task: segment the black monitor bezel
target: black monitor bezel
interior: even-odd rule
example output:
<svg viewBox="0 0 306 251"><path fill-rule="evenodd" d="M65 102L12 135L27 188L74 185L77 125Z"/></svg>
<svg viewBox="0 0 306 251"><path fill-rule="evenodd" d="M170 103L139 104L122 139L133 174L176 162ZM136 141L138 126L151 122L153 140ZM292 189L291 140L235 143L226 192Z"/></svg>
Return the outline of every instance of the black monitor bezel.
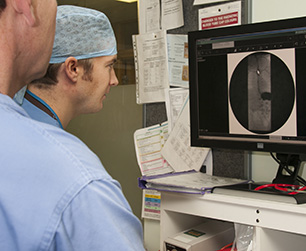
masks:
<svg viewBox="0 0 306 251"><path fill-rule="evenodd" d="M199 39L209 39L214 37L218 37L252 33L265 32L275 30L297 28L302 27L306 27L306 17L299 17L301 18L296 18L249 24L207 30L199 31L193 31L188 33L189 61L189 81L190 103L190 119L191 141L191 146L202 147L220 148L250 151L279 152L277 153L306 153L306 140L301 142L301 144L293 143L289 141L276 142L270 141L264 143L262 148L262 141L256 140L254 142L246 141L240 139L238 140L230 137L227 139L217 136L208 136L204 138L199 136L199 120L198 116L199 112L198 106L197 71L192 69L197 69L196 50L196 41Z"/></svg>

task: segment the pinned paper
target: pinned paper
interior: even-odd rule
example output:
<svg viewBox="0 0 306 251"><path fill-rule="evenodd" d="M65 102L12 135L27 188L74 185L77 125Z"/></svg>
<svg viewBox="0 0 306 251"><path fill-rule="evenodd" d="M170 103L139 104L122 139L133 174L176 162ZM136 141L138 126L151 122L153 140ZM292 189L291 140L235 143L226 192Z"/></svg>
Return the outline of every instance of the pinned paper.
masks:
<svg viewBox="0 0 306 251"><path fill-rule="evenodd" d="M227 26L240 25L241 23L241 1L236 1L238 2L233 2L225 4L220 5L216 5L212 7L210 7L199 9L199 30L203 30L207 29L224 27Z"/></svg>
<svg viewBox="0 0 306 251"><path fill-rule="evenodd" d="M168 30L180 27L184 25L183 11L183 7L182 0L142 0L138 2L139 4L139 33L141 34L153 32L157 32L163 30Z"/></svg>

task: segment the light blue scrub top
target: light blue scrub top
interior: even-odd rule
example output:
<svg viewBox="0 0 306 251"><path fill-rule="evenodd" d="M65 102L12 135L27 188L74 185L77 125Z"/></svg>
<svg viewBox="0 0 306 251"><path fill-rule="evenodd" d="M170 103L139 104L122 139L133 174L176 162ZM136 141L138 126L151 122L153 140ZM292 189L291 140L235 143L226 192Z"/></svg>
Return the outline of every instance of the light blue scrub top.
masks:
<svg viewBox="0 0 306 251"><path fill-rule="evenodd" d="M74 250L86 251L97 250L114 251L112 250L135 251L144 250L141 223L133 213L121 190L119 183L112 178L103 167L98 157L82 142L76 137L53 125L36 121L30 118L25 111L8 96L0 94L0 153L0 251L63 250L67 251Z"/></svg>

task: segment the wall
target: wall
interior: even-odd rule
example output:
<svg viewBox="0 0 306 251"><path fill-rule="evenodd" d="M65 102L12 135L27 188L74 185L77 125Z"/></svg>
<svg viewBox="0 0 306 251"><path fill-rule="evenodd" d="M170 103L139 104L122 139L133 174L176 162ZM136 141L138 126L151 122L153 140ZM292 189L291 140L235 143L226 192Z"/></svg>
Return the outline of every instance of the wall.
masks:
<svg viewBox="0 0 306 251"><path fill-rule="evenodd" d="M306 0L250 0L251 15L250 19L252 23L256 22L273 20L280 19L284 19L294 17L306 16Z"/></svg>

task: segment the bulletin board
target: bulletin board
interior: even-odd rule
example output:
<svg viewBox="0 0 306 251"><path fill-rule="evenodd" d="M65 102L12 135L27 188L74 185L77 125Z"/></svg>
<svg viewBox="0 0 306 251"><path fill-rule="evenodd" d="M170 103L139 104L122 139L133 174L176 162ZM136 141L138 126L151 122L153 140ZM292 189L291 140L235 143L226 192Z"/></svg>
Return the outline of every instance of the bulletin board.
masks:
<svg viewBox="0 0 306 251"><path fill-rule="evenodd" d="M236 178L248 178L249 171L248 173L249 167L248 162L249 154L243 151L233 150L216 149L212 149L213 155L213 174L219 176L231 177ZM210 7L219 4L223 3L234 2L238 0L231 1L221 2L210 4L201 5L193 6L193 0L183 0L184 20L184 26L176 29L168 30L167 33L170 34L188 34L189 31L194 31L198 30L198 10L201 8ZM143 114L144 122L143 120L144 127L148 127L152 125L159 124L167 121L167 117L165 103L161 102L157 103L144 104ZM241 0L241 23L248 23L249 14L249 7L248 0Z"/></svg>

